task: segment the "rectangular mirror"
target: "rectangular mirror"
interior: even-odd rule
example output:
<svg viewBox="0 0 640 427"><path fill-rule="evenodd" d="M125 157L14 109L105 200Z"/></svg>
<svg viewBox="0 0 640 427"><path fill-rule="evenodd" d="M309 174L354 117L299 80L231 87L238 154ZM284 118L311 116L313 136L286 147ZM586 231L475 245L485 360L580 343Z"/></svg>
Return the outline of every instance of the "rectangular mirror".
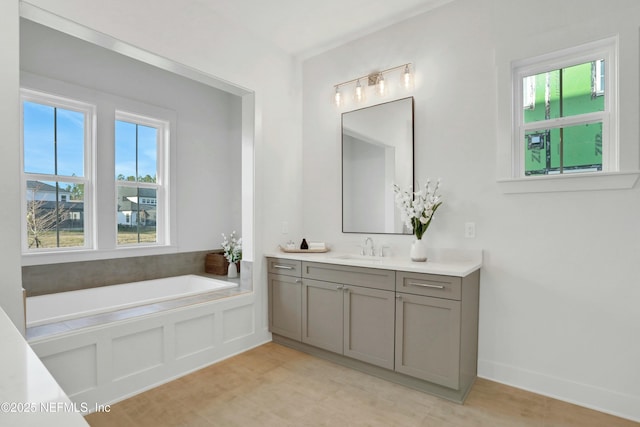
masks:
<svg viewBox="0 0 640 427"><path fill-rule="evenodd" d="M394 200L393 183L405 188L414 183L414 155L413 96L353 111L342 113L342 232L347 233L411 234L402 221Z"/></svg>

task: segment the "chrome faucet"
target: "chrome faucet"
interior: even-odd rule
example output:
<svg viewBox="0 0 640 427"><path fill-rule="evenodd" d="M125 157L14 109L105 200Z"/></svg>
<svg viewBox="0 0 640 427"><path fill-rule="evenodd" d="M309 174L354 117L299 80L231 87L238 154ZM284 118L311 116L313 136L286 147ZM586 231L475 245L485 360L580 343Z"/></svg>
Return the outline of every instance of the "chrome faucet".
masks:
<svg viewBox="0 0 640 427"><path fill-rule="evenodd" d="M374 256L375 252L374 244L372 239L371 237L367 237L365 240L363 250L363 255L365 254L364 252L366 248L369 248L368 254L366 255Z"/></svg>

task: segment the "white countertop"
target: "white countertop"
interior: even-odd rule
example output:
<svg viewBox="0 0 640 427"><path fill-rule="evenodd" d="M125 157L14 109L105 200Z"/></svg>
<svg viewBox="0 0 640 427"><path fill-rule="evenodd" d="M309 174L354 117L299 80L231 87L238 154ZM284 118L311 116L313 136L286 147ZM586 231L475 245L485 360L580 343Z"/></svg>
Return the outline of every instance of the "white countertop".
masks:
<svg viewBox="0 0 640 427"><path fill-rule="evenodd" d="M0 355L0 426L19 426L23 427L34 426L62 427L89 426L83 417L81 405L74 405L69 399L2 309L0 309L0 341L2 348Z"/></svg>
<svg viewBox="0 0 640 427"><path fill-rule="evenodd" d="M265 256L285 259L353 266L402 271L464 277L482 267L482 250L432 249L428 253L428 260L424 262L412 262L408 255L404 257L392 257L364 256L344 252L308 253L290 253L279 250L265 254Z"/></svg>

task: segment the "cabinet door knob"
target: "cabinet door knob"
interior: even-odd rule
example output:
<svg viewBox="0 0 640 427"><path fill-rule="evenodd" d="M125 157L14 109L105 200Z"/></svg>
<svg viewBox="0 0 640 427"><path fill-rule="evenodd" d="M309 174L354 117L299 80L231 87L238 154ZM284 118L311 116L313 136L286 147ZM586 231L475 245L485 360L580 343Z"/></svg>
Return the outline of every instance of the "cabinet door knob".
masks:
<svg viewBox="0 0 640 427"><path fill-rule="evenodd" d="M347 287L343 287L344 292L349 292L350 289Z"/></svg>
<svg viewBox="0 0 640 427"><path fill-rule="evenodd" d="M296 278L295 283L302 283L302 279L297 279Z"/></svg>
<svg viewBox="0 0 640 427"><path fill-rule="evenodd" d="M401 300L402 298L402 296L398 294L394 297L398 300Z"/></svg>
<svg viewBox="0 0 640 427"><path fill-rule="evenodd" d="M344 288L344 286L340 285L339 285L335 287L337 288L335 289L339 290Z"/></svg>

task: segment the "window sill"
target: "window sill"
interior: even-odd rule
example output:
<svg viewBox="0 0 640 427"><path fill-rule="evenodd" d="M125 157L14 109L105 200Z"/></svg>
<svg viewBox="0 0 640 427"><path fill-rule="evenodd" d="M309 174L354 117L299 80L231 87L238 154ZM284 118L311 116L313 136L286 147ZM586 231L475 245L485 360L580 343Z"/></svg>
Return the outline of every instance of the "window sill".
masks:
<svg viewBox="0 0 640 427"><path fill-rule="evenodd" d="M601 172L593 173L581 173L561 175L549 175L521 178L517 178L501 179L497 181L503 193L508 194L540 193L600 190L630 189L634 187L640 176L640 171L635 171L631 172L613 172L605 173Z"/></svg>

